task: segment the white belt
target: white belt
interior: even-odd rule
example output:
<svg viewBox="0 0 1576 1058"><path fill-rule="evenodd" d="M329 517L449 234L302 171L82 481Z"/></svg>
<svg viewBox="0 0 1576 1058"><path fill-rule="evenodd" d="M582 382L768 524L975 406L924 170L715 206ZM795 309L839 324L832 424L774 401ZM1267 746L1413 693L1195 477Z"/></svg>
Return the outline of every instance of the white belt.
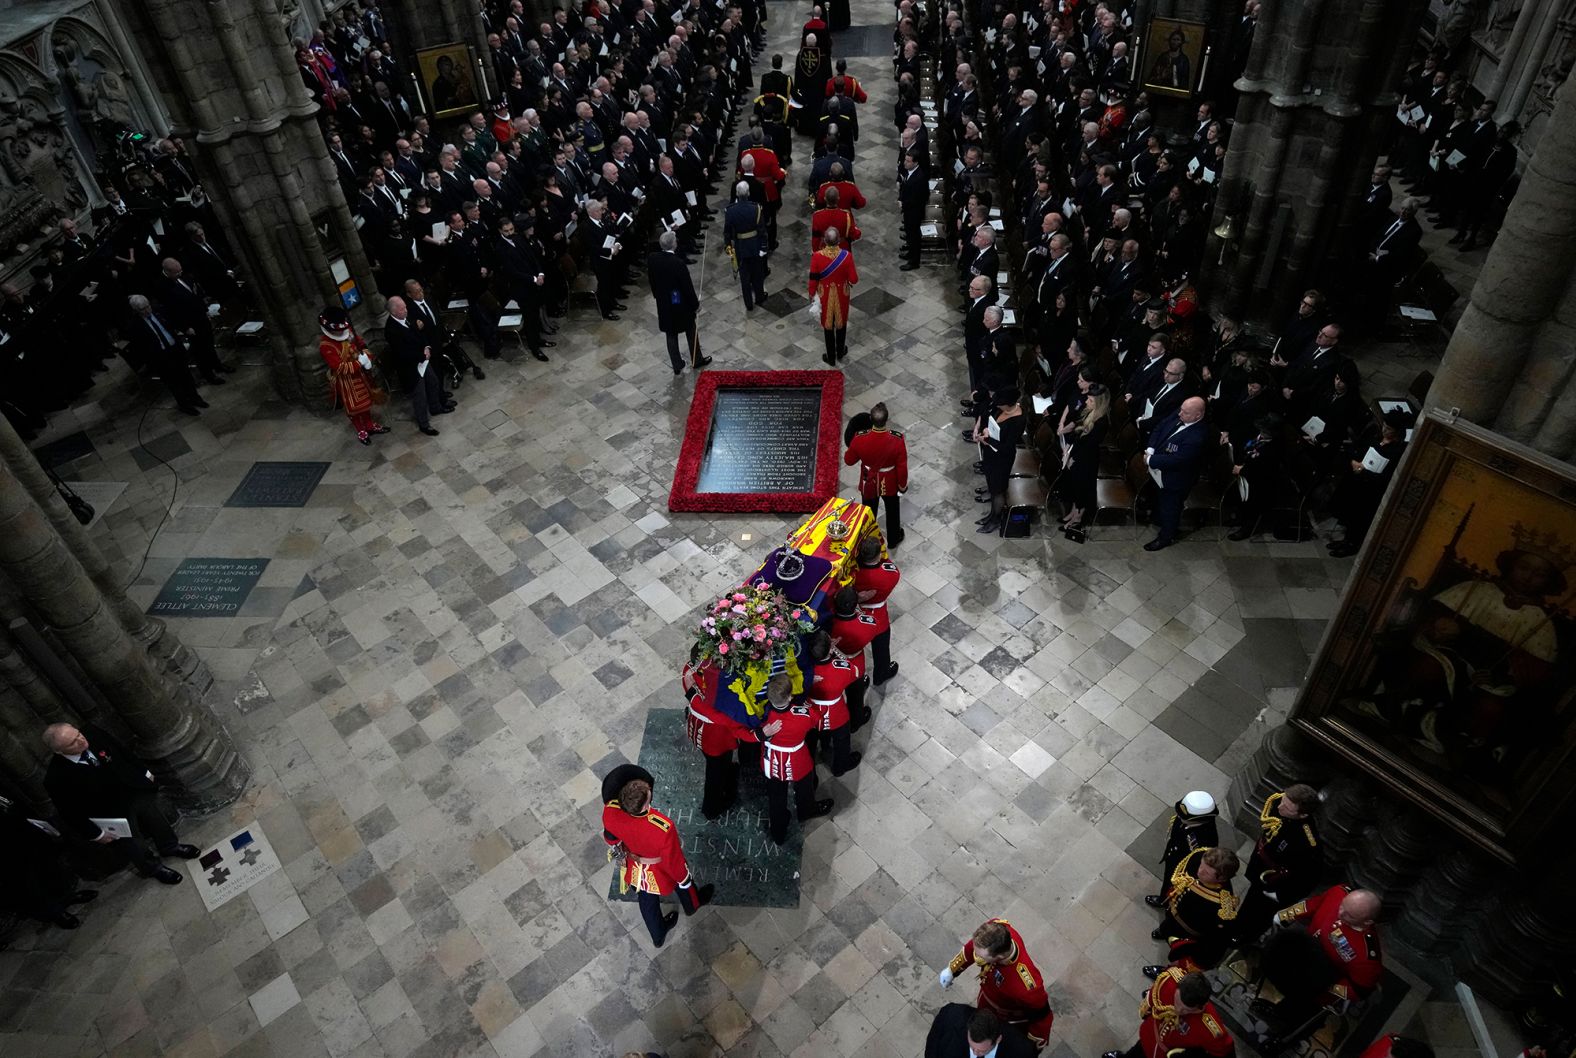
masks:
<svg viewBox="0 0 1576 1058"><path fill-rule="evenodd" d="M804 747L805 743L803 741L792 746L784 747L769 742L765 743L767 749L775 752L784 753L791 753L799 749Z"/></svg>
<svg viewBox="0 0 1576 1058"><path fill-rule="evenodd" d="M689 713L702 723L709 724L713 723L713 722L698 712L691 706L687 707Z"/></svg>
<svg viewBox="0 0 1576 1058"><path fill-rule="evenodd" d="M895 466L890 466L877 468L878 473L890 472L896 470Z"/></svg>
<svg viewBox="0 0 1576 1058"><path fill-rule="evenodd" d="M838 699L824 700L810 699L811 703L816 705L827 706L833 705L843 699Z"/></svg>
<svg viewBox="0 0 1576 1058"><path fill-rule="evenodd" d="M871 610L885 607L887 605L885 601L879 602L863 603L859 604L862 608Z"/></svg>

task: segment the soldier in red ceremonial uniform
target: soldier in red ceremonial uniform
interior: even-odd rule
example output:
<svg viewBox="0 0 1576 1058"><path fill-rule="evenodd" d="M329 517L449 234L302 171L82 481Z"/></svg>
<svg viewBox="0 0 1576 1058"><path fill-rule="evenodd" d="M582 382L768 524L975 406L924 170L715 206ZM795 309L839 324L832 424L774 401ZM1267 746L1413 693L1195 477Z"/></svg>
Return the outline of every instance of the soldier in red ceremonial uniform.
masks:
<svg viewBox="0 0 1576 1058"><path fill-rule="evenodd" d="M863 754L851 750L851 710L850 693L860 679L851 662L833 650L830 634L819 630L809 637L807 643L808 655L814 666L809 692L809 702L818 721L818 731L827 735L831 748L831 768L833 776L840 776L859 765ZM859 709L868 715L868 707L863 706L861 693Z"/></svg>
<svg viewBox="0 0 1576 1058"><path fill-rule="evenodd" d="M889 549L901 544L904 535L901 524L900 498L908 486L906 442L901 432L889 428L889 412L883 401L870 410L871 428L857 434L850 442L844 457L844 465L860 464L860 491L863 501L875 515L879 502L885 501L887 516L886 542Z"/></svg>
<svg viewBox="0 0 1576 1058"><path fill-rule="evenodd" d="M1023 1031L1038 1050L1043 1048L1054 1020L1041 973L1025 952L1021 936L1005 919L995 918L983 923L937 979L943 988L949 987L956 976L972 965L980 967L980 989L976 1006L997 1014L1002 1021Z"/></svg>
<svg viewBox="0 0 1576 1058"><path fill-rule="evenodd" d="M1101 1058L1226 1058L1234 1052L1234 1043L1210 1000L1213 987L1202 972L1187 972L1172 966L1158 976L1141 1004L1139 1042L1126 1051L1107 1051Z"/></svg>
<svg viewBox="0 0 1576 1058"><path fill-rule="evenodd" d="M1188 969L1208 969L1213 967L1225 952L1235 929L1238 904L1229 883L1241 866L1236 855L1227 848L1199 849L1188 855L1171 874L1163 901L1166 912L1161 924L1151 934L1154 939L1166 940L1169 944L1171 961ZM1143 968L1144 974L1154 980L1166 967L1162 965L1150 965Z"/></svg>
<svg viewBox="0 0 1576 1058"><path fill-rule="evenodd" d="M692 650L692 659L684 668L681 681L688 703L685 716L688 739L704 754L706 763L703 798L701 810L706 819L713 820L724 814L736 802L739 770L748 746L758 752L758 743L754 731L716 709L713 704L719 674L714 667L697 665L695 658L699 648ZM734 750L739 749L741 762L735 763Z"/></svg>
<svg viewBox="0 0 1576 1058"><path fill-rule="evenodd" d="M1323 866L1322 853L1317 840L1313 811L1319 803L1318 792L1306 784L1297 783L1269 796L1262 807L1259 819L1260 833L1248 865L1249 890L1242 903L1238 918L1238 942L1252 942L1263 932L1264 914L1303 899L1318 881Z"/></svg>
<svg viewBox="0 0 1576 1058"><path fill-rule="evenodd" d="M1265 974L1285 997L1277 1004L1272 1025L1280 1030L1293 1030L1306 1024L1322 1008L1343 1012L1351 1002L1366 998L1379 983L1383 970L1376 920L1382 906L1378 897L1370 891L1340 884L1272 915L1271 923L1277 932L1266 944L1262 964ZM1301 923L1305 932L1281 928Z"/></svg>
<svg viewBox="0 0 1576 1058"><path fill-rule="evenodd" d="M845 242L850 245L861 237L862 233L858 227L850 210L841 206L841 196L835 187L827 187L824 192L825 206L814 211L811 218L812 236L812 250L820 250L822 246L822 233L830 229L842 232Z"/></svg>
<svg viewBox="0 0 1576 1058"><path fill-rule="evenodd" d="M878 633L880 626L878 620L860 608L858 590L851 584L835 592L832 598L833 617L829 630L836 648L850 660L859 676L865 676L867 668L863 652Z"/></svg>
<svg viewBox="0 0 1576 1058"><path fill-rule="evenodd" d="M793 704L791 680L785 673L774 677L767 684L769 719L762 729L762 767L767 783L769 832L773 841L780 845L786 840L788 821L788 792L792 787L798 820L802 825L811 819L829 814L834 803L830 798L818 800L814 797L816 782L814 764L807 743L810 733L817 728L818 718L808 706Z"/></svg>
<svg viewBox="0 0 1576 1058"><path fill-rule="evenodd" d="M843 178L843 168L841 163L833 163L829 174L830 179L820 185L816 192L815 203L818 208L826 203L826 195L835 190L838 195L838 203L845 209L854 210L867 208L868 202L854 182Z"/></svg>
<svg viewBox="0 0 1576 1058"><path fill-rule="evenodd" d="M858 283L858 274L852 255L842 243L841 232L834 227L822 232L822 245L812 253L809 268L808 297L819 304L818 319L823 330L826 349L823 359L831 367L847 355L847 329L852 285Z"/></svg>
<svg viewBox="0 0 1576 1058"><path fill-rule="evenodd" d="M781 188L788 177L788 171L780 165L776 153L766 144L763 131L757 127L745 133L737 165L736 176L759 185L761 196L760 200L766 214L770 250L778 248L777 218L781 205Z"/></svg>
<svg viewBox="0 0 1576 1058"><path fill-rule="evenodd" d="M874 538L866 538L859 547L852 586L858 595L860 611L876 621L876 631L870 641L874 671L873 680L878 685L888 682L897 672L899 666L890 659L890 619L887 604L889 597L902 577L896 565L881 558L880 544Z"/></svg>
<svg viewBox="0 0 1576 1058"><path fill-rule="evenodd" d="M614 769L603 782L604 809L602 815L603 835L612 855L621 855L620 881L622 892L635 888L640 909L655 946L660 947L679 916L674 912L663 915L659 898L674 892L686 915L692 914L712 899L713 885L696 886L691 878L675 823L650 805L654 783L652 775L637 765L626 764Z"/></svg>

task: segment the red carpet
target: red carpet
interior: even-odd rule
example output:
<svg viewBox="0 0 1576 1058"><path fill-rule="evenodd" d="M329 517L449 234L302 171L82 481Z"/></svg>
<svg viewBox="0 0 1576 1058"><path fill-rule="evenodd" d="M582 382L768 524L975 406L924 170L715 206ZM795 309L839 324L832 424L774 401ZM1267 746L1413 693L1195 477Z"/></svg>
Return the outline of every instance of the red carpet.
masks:
<svg viewBox="0 0 1576 1058"><path fill-rule="evenodd" d="M701 512L809 512L837 493L841 446L844 381L842 373L834 370L765 372L703 371L697 383L669 499L669 510ZM718 393L720 389L761 389L776 387L798 389L820 387L820 410L814 450L813 485L809 491L787 492L695 491L705 465Z"/></svg>

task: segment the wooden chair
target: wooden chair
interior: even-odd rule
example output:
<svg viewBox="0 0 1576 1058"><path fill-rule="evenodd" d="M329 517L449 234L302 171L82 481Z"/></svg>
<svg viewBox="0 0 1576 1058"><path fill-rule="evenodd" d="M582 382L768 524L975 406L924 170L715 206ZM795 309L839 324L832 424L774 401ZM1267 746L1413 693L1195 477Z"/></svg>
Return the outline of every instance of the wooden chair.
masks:
<svg viewBox="0 0 1576 1058"><path fill-rule="evenodd" d="M1213 514L1217 530L1217 538L1224 534L1223 507L1227 497L1236 491L1235 476L1231 474L1230 452L1223 446L1219 446L1212 458L1212 464L1190 491L1183 504L1182 517L1186 518L1191 514L1207 516Z"/></svg>
<svg viewBox="0 0 1576 1058"><path fill-rule="evenodd" d="M1049 498L1049 492L1045 485L1035 477L1014 477L1009 479L1006 499L1005 516L1002 521L1002 534L1005 535L1005 526L1015 511L1027 511L1032 521L1034 510L1045 511Z"/></svg>

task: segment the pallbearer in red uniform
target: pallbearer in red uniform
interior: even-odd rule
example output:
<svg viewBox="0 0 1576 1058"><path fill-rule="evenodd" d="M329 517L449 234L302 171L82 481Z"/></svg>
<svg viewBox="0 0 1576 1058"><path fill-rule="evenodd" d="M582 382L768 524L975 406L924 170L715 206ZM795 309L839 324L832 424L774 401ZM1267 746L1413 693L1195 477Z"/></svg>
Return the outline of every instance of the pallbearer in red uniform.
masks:
<svg viewBox="0 0 1576 1058"><path fill-rule="evenodd" d="M1373 892L1340 884L1272 915L1272 923L1278 932L1266 943L1262 964L1266 975L1285 997L1277 1004L1272 1026L1283 1031L1300 1027L1322 1007L1341 1012L1352 1002L1366 998L1379 983L1384 971L1376 921L1382 904ZM1301 924L1305 932L1281 928Z"/></svg>
<svg viewBox="0 0 1576 1058"><path fill-rule="evenodd" d="M824 334L826 351L822 359L831 367L847 355L847 331L851 289L858 281L858 275L852 255L842 243L842 233L834 227L822 232L822 245L811 256L809 270L808 297L819 300L818 318Z"/></svg>
<svg viewBox="0 0 1576 1058"><path fill-rule="evenodd" d="M882 560L880 545L873 537L868 537L860 544L857 556L858 565L854 572L853 586L858 596L860 611L875 620L876 630L870 642L873 665L873 681L878 685L885 683L898 673L898 665L890 659L890 618L887 604L890 595L899 583L901 575L894 563Z"/></svg>
<svg viewBox="0 0 1576 1058"><path fill-rule="evenodd" d="M713 885L696 886L691 878L675 823L650 805L655 781L649 773L637 765L627 764L614 769L603 781L603 835L612 855L621 856L620 883L623 891L636 890L640 909L654 945L660 948L679 915L675 912L662 914L659 897L675 892L686 915L692 914L712 899Z"/></svg>
<svg viewBox="0 0 1576 1058"><path fill-rule="evenodd" d="M863 754L851 751L851 704L848 693L859 680L852 663L835 651L828 633L820 631L807 638L808 656L814 667L809 692L809 703L817 719L817 729L827 736L831 750L830 766L834 776L840 776L858 765ZM861 695L861 710L868 713L868 707L863 707Z"/></svg>
<svg viewBox="0 0 1576 1058"><path fill-rule="evenodd" d="M836 187L826 187L824 191L824 206L813 213L811 218L812 234L812 250L821 250L823 243L823 233L830 228L843 233L844 242L850 245L861 237L862 233L855 222L852 212L841 205L841 197Z"/></svg>
<svg viewBox="0 0 1576 1058"><path fill-rule="evenodd" d="M833 619L829 628L834 646L853 663L856 673L860 676L866 675L867 665L864 654L865 649L880 631L880 624L876 619L860 608L858 590L852 584L838 590L832 597Z"/></svg>
<svg viewBox="0 0 1576 1058"><path fill-rule="evenodd" d="M994 918L981 925L938 978L942 988L949 987L956 976L975 964L980 968L980 988L976 1006L997 1014L1002 1021L1023 1031L1038 1050L1043 1048L1054 1020L1041 973L1025 952L1021 936L1004 918Z"/></svg>
<svg viewBox="0 0 1576 1058"><path fill-rule="evenodd" d="M896 548L903 540L900 499L908 486L906 441L901 433L889 428L889 413L885 403L878 403L870 410L871 428L855 435L843 457L845 465L860 464L860 492L864 503L876 514L879 502L885 501L887 514L886 544L888 548Z"/></svg>
<svg viewBox="0 0 1576 1058"><path fill-rule="evenodd" d="M1141 1023L1138 1043L1126 1051L1107 1051L1101 1058L1226 1058L1234 1052L1234 1042L1223 1026L1218 1013L1210 1001L1212 988L1205 974L1170 967L1156 979L1140 1006Z"/></svg>
<svg viewBox="0 0 1576 1058"><path fill-rule="evenodd" d="M767 783L769 832L773 841L780 845L786 840L788 821L788 792L792 787L796 813L801 825L813 818L829 814L834 802L830 799L816 800L814 765L806 740L817 725L817 718L809 706L793 704L791 679L785 673L774 677L767 683L768 719L762 730L762 767Z"/></svg>
<svg viewBox="0 0 1576 1058"><path fill-rule="evenodd" d="M336 404L343 407L362 445L369 445L371 435L388 433L389 429L374 418L372 410L378 392L368 373L371 363L365 341L355 333L346 311L340 306L328 306L320 316L320 354L327 365L331 406Z"/></svg>
<svg viewBox="0 0 1576 1058"><path fill-rule="evenodd" d="M705 756L706 766L701 813L709 820L716 820L736 802L739 768L748 746L758 754L757 740L754 731L713 707L713 699L720 674L715 667L696 664L697 646L680 678L688 702L685 717L688 738ZM734 750L740 749L741 762L735 763Z"/></svg>

